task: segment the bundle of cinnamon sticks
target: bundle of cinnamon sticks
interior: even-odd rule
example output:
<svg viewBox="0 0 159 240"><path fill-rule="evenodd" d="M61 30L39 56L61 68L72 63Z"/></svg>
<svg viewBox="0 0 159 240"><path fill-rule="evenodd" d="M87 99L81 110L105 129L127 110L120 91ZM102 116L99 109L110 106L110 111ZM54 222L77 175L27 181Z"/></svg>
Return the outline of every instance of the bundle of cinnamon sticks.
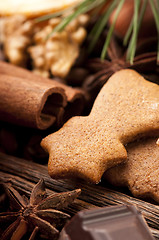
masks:
<svg viewBox="0 0 159 240"><path fill-rule="evenodd" d="M74 88L65 85L56 81L56 79L47 79L36 75L27 70L17 67L5 62L0 61L0 120L5 121L24 126L36 128L41 129L46 129L53 125L60 126L70 117L74 115L78 115L82 112L84 105L84 96L83 92Z"/></svg>

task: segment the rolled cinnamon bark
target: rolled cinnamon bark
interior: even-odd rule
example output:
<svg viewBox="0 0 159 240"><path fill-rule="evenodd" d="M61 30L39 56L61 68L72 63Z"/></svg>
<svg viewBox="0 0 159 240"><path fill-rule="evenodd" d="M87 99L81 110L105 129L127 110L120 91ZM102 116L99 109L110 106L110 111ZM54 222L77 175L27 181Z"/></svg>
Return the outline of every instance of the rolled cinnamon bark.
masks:
<svg viewBox="0 0 159 240"><path fill-rule="evenodd" d="M84 95L82 91L78 89L73 88L58 82L56 80L50 79L45 78L37 75L29 71L2 61L0 61L0 75L4 75L21 78L20 84L22 84L21 81L28 82L28 86L32 84L32 82L40 86L40 85L44 87L48 86L48 88L52 88L52 93L48 93L50 94L48 96L46 92L45 95L46 106L44 106L43 113L46 112L46 108L47 106L47 111L50 111L50 102L53 102L53 107L51 111L52 113L55 112L56 120L56 125L58 126L62 125L65 120L74 115L80 115L83 109L84 105ZM59 103L58 97L55 96L59 96L59 91L62 98L63 98L63 102ZM53 93L54 93L54 97L50 97L47 101L47 97L52 94ZM43 129L44 129L48 127L39 127L36 123L36 127ZM16 99L17 92L17 90L14 94ZM14 85L14 81L10 81L12 82L10 83ZM0 89L1 91L1 87L0 85ZM55 119L54 121L51 123L55 122ZM54 98L54 100L51 99ZM56 93L57 90L57 95Z"/></svg>
<svg viewBox="0 0 159 240"><path fill-rule="evenodd" d="M77 99L81 100L82 103L83 99L83 93L79 89L73 88L69 86L63 84L58 81L56 81L56 77L54 81L54 79L48 79L41 76L35 74L30 71L27 70L13 65L5 62L4 61L0 61L0 73L9 75L23 78L27 78L28 80L33 78L39 82L49 82L50 85L50 81L53 86L57 86L60 87L65 90L65 93L67 97L67 101L71 103L72 102L76 101Z"/></svg>
<svg viewBox="0 0 159 240"><path fill-rule="evenodd" d="M64 93L64 90L59 87L54 86L54 87L50 84L40 82L40 84L34 79L28 81L27 79L6 75L0 73L0 120L11 122L20 125L42 129L45 129L52 125L56 120L56 114L54 111L54 106L61 108L61 106L64 106L66 102L66 97Z"/></svg>

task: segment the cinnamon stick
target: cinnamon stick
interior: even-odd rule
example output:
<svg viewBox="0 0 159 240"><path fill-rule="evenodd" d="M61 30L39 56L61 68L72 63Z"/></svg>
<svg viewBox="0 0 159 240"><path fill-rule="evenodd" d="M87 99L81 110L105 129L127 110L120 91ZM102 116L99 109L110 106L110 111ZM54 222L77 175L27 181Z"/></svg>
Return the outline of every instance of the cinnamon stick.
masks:
<svg viewBox="0 0 159 240"><path fill-rule="evenodd" d="M66 104L66 97L63 89L46 82L38 82L33 78L28 81L28 79L13 76L0 73L0 119L4 121L11 122L20 125L42 129L46 129L47 128L55 123L57 116L53 111L49 110L51 105L54 110L54 105L57 107L64 107Z"/></svg>
<svg viewBox="0 0 159 240"><path fill-rule="evenodd" d="M49 85L51 89L52 88L58 88L65 92L63 92L62 95L64 99L64 93L66 96L65 103L61 106L65 108L64 115L65 116L62 115L60 121L64 121L68 119L70 117L74 115L80 115L83 109L84 105L84 95L82 91L83 90L76 89L63 84L59 82L54 79L48 79L37 75L27 70L13 65L2 61L0 61L0 74L7 75L20 78L24 81L31 85L32 83L33 82L39 84L39 85L44 84ZM55 105L56 101L54 101Z"/></svg>

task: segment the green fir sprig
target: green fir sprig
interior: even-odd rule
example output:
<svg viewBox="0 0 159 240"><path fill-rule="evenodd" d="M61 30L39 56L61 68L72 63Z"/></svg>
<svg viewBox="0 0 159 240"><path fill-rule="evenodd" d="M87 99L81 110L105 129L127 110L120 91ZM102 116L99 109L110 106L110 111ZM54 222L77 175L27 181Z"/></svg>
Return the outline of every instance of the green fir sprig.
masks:
<svg viewBox="0 0 159 240"><path fill-rule="evenodd" d="M53 30L48 36L48 38L55 32L64 30L67 25L81 14L88 13L93 17L98 14L98 19L94 25L88 36L91 40L88 49L89 54L93 50L104 29L108 26L108 21L113 11L115 10L114 19L108 30L108 33L105 40L101 54L101 59L105 59L107 51L114 29L116 21L125 1L126 0L111 0L107 8L103 12L103 7L107 0L85 0L79 2L65 10L61 11L57 13L47 15L40 18L36 19L36 22L45 21L50 19L54 17L61 16L62 20L59 25L56 26ZM138 36L143 18L148 3L149 1L154 17L158 36L157 57L157 62L159 65L159 0L146 0L142 1L142 6L141 4L141 0L134 0L134 12L132 20L126 33L123 41L123 45L127 47L127 59L132 65L134 60L136 49L137 44ZM69 11L73 13L67 14ZM99 15L98 12L102 12Z"/></svg>

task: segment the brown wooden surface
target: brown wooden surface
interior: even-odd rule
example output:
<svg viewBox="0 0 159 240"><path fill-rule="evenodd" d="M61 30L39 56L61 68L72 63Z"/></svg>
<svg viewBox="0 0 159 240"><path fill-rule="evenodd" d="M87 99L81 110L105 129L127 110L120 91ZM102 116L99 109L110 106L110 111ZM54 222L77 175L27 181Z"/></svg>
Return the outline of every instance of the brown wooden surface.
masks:
<svg viewBox="0 0 159 240"><path fill-rule="evenodd" d="M140 210L144 216L147 222L152 229L151 230L156 239L159 239L159 208L158 204L153 204L149 202L138 199L106 187L102 185L91 185L81 181L61 180L55 180L50 178L48 174L47 167L36 163L6 155L0 153L0 178L1 182L11 182L16 189L25 194L29 195L34 184L37 183L40 178L44 179L48 193L57 192L61 192L75 189L76 188L81 188L82 192L78 199L70 206L65 210L72 215L81 210L90 208L95 207L99 207L112 205L119 204L135 204Z"/></svg>

